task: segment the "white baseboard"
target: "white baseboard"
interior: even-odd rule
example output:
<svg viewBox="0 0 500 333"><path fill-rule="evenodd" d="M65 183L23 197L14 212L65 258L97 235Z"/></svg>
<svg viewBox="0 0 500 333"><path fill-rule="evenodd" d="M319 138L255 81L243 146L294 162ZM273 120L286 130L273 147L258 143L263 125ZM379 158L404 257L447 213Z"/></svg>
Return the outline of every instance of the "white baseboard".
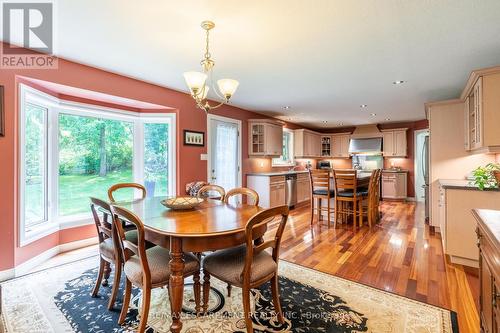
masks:
<svg viewBox="0 0 500 333"><path fill-rule="evenodd" d="M85 239L63 244L53 247L30 259L15 267L15 268L3 271L0 271L0 281L3 281L29 273L33 268L40 265L49 259L61 253L70 251L96 244L98 243L98 237L93 237L91 238Z"/></svg>

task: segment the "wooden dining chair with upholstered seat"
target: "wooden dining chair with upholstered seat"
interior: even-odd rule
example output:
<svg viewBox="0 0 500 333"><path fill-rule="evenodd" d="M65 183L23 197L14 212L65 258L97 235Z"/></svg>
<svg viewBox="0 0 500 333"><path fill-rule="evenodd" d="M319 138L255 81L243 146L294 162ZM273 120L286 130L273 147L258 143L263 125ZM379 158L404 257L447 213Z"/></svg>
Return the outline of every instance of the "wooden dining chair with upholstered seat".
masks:
<svg viewBox="0 0 500 333"><path fill-rule="evenodd" d="M247 200L247 204L251 204L257 206L258 206L259 202L259 196L257 192L249 188L239 187L241 188L236 188L229 190L225 196L224 201L226 203L230 203L230 198L236 196L241 195L242 197L245 196Z"/></svg>
<svg viewBox="0 0 500 333"><path fill-rule="evenodd" d="M368 194L368 189L358 189L357 180L357 174L356 170L333 170L335 189L335 208L336 221L339 214L347 214L353 216L353 229L356 230L357 222L357 218L359 218L359 224L362 225L362 201ZM352 203L352 208L347 205Z"/></svg>
<svg viewBox="0 0 500 333"><path fill-rule="evenodd" d="M366 207L362 207L362 209L366 208L363 214L366 214L369 227L371 227L374 223L378 222L379 212L380 183L381 174L382 170L380 169L374 169L371 174L368 190L368 194L365 198L367 202Z"/></svg>
<svg viewBox="0 0 500 333"><path fill-rule="evenodd" d="M320 170L322 169L314 170L309 170L311 190L310 201L310 212L311 216L310 223L312 227L314 216L314 212L316 208L318 216L318 221L320 221L322 217L322 212L326 211L328 223L328 227L330 227L331 221L330 217L332 212L336 211L331 208L331 204L330 200L335 197L335 191L331 188L330 179L330 170ZM322 200L327 200L327 206L325 207L322 206ZM317 200L317 205L315 209L315 199ZM334 221L334 228L336 224L336 218Z"/></svg>
<svg viewBox="0 0 500 333"><path fill-rule="evenodd" d="M197 196L199 198L204 198L217 199L223 201L224 201L225 196L226 194L224 188L220 186L211 184L210 185L206 185L199 189ZM218 194L218 196L211 196L210 193L214 193L214 192Z"/></svg>
<svg viewBox="0 0 500 333"><path fill-rule="evenodd" d="M169 285L170 273L169 263L170 259L170 253L167 249L157 246L146 249L146 245L144 227L142 221L132 212L122 207L111 205L111 210L113 218L113 225L117 232L118 243L121 250L124 263L124 271L126 278L125 292L124 296L123 305L119 318L118 323L123 324L127 314L130 302L132 285L142 289L142 300L140 314L140 322L137 331L141 333L145 331L149 312L152 289ZM199 262L195 256L189 253L185 253L184 258L185 264L183 277L193 276L195 300L195 310L201 313L201 289L199 272L200 268ZM126 239L124 230L121 223L123 219L127 220L137 228L138 239L137 244L135 244Z"/></svg>
<svg viewBox="0 0 500 333"><path fill-rule="evenodd" d="M100 259L99 270L95 286L92 291L92 297L97 297L101 282L103 286L107 286L109 277L111 272L111 264L115 265L115 272L111 295L108 304L108 309L112 309L114 305L119 287L121 276L123 260L119 248L114 232L111 219L107 220L110 210L110 206L106 201L91 197L91 209L96 227L98 236ZM127 231L124 238L133 243L137 243L137 231ZM97 209L100 208L103 217L102 220Z"/></svg>
<svg viewBox="0 0 500 333"><path fill-rule="evenodd" d="M279 297L278 264L281 240L286 224L289 212L288 206L284 205L261 211L250 218L246 225L245 231L246 245L216 251L206 256L203 262L203 268L205 273L213 276L225 282L243 288L242 293L246 331L253 332L253 326L251 316L250 289L259 287L270 280L274 307L276 312L278 321L284 324L284 317L281 308ZM267 224L277 217L281 220L273 238L263 242L255 242L267 228ZM272 255L265 250L272 248Z"/></svg>
<svg viewBox="0 0 500 333"><path fill-rule="evenodd" d="M113 195L115 191L117 191L121 189L128 188L137 189L141 191L143 200L146 197L147 193L146 189L143 185L136 183L119 183L111 186L108 190L108 197L111 203L116 202L114 195Z"/></svg>

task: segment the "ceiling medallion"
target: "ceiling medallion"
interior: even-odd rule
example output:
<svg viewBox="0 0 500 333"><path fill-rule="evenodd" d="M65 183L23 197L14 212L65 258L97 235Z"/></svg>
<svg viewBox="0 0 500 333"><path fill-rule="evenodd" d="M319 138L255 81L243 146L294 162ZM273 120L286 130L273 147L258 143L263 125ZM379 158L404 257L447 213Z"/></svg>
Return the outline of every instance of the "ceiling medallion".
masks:
<svg viewBox="0 0 500 333"><path fill-rule="evenodd" d="M207 113L211 110L219 107L229 102L230 98L233 96L239 84L239 82L233 79L219 79L217 82L217 90L213 84L213 69L215 62L211 59L211 55L209 51L209 31L215 27L215 25L212 21L202 21L201 26L206 32L206 45L204 58L201 62L202 72L193 71L185 72L183 75L192 96L196 103L197 107L203 110ZM209 104L207 97L210 86L211 86L216 95L223 101L218 104L213 106Z"/></svg>

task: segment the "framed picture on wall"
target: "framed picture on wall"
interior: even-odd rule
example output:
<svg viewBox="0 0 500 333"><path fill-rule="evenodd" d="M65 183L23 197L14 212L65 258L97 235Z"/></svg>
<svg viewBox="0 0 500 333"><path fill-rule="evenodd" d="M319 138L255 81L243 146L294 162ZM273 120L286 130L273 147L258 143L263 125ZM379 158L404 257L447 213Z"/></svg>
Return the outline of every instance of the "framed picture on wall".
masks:
<svg viewBox="0 0 500 333"><path fill-rule="evenodd" d="M204 132L200 132L188 130L184 130L184 145L199 146L204 146Z"/></svg>
<svg viewBox="0 0 500 333"><path fill-rule="evenodd" d="M0 86L0 136L5 136L5 116L4 97L4 86Z"/></svg>

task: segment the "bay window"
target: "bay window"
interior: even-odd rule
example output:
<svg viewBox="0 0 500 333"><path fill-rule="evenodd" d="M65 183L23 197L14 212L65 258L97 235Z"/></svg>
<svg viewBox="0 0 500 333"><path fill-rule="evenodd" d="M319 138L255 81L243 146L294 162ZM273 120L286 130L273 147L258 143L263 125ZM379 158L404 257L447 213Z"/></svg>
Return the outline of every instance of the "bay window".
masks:
<svg viewBox="0 0 500 333"><path fill-rule="evenodd" d="M21 246L62 228L91 223L88 197L92 196L107 200L107 189L115 183L134 182L145 184L148 194L159 196L175 195L175 114L143 114L63 101L21 84L20 105L20 230ZM132 200L138 191L125 189L116 192L115 200Z"/></svg>

